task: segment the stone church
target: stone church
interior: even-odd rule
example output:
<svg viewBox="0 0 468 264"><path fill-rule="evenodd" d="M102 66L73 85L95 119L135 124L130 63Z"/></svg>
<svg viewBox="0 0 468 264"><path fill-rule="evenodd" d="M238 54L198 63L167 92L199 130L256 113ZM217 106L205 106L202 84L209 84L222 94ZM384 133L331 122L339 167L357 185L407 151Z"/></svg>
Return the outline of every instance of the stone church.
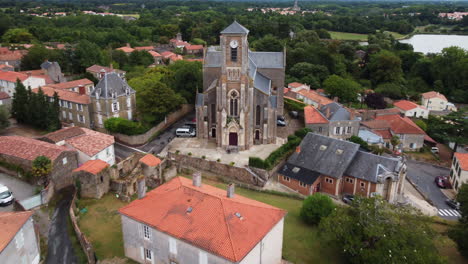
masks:
<svg viewBox="0 0 468 264"><path fill-rule="evenodd" d="M249 30L235 21L221 32L220 41L220 46L209 47L205 53L203 69L203 92L197 94L196 103L197 137L215 141L218 147L231 151L246 150L254 145L276 143L276 124L277 116L283 112L283 93L285 70L285 52L254 52L249 49L248 38Z"/></svg>

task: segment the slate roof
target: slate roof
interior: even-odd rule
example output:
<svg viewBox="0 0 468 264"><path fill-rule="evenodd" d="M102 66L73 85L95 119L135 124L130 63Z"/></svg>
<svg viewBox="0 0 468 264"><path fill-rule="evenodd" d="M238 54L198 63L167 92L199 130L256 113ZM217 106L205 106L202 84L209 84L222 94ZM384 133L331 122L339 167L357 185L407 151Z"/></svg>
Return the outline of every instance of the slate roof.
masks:
<svg viewBox="0 0 468 264"><path fill-rule="evenodd" d="M271 85L271 80L260 73L258 71L255 75L254 82L254 87L266 94L270 95Z"/></svg>
<svg viewBox="0 0 468 264"><path fill-rule="evenodd" d="M398 171L399 160L397 159L380 156L371 153L360 151L358 151L349 166L345 172L345 175L351 176L357 178L376 183L379 182L383 182L384 179L377 177L389 172L391 173L397 171Z"/></svg>
<svg viewBox="0 0 468 264"><path fill-rule="evenodd" d="M120 77L114 72L109 72L111 73L106 73L96 86L90 96L95 97L99 92L99 97L106 99L112 98L113 93L115 93L117 97L122 96L126 96L127 88L131 94L137 93L127 84L127 82Z"/></svg>
<svg viewBox="0 0 468 264"><path fill-rule="evenodd" d="M351 115L349 111L341 105L335 102L333 102L323 106L319 109L322 114L330 121L339 121L350 120ZM327 109L329 109L329 115L327 118Z"/></svg>
<svg viewBox="0 0 468 264"><path fill-rule="evenodd" d="M255 52L249 51L249 57L251 57L256 64L258 68L284 68L284 57L283 52Z"/></svg>
<svg viewBox="0 0 468 264"><path fill-rule="evenodd" d="M236 21L234 21L234 22L223 30L222 29L221 34L248 34L249 32L249 30L240 24Z"/></svg>
<svg viewBox="0 0 468 264"><path fill-rule="evenodd" d="M2 252L13 239L18 232L33 214L33 211L23 211L21 212L0 212L0 224L1 228L0 237L0 252Z"/></svg>
<svg viewBox="0 0 468 264"><path fill-rule="evenodd" d="M222 61L222 55L221 51L208 50L204 61L204 67L221 67Z"/></svg>
<svg viewBox="0 0 468 264"><path fill-rule="evenodd" d="M376 144L383 143L383 139L381 135L374 132L370 131L366 129L360 129L358 133L358 136L366 142L372 144Z"/></svg>
<svg viewBox="0 0 468 264"><path fill-rule="evenodd" d="M324 174L330 176L337 178L341 178L343 174L348 167L359 148L359 145L348 141L343 141L312 133L308 133L304 138L300 145L300 153L295 152L291 156L288 161L291 164ZM324 150L322 146L327 146ZM338 150L342 151L340 155Z"/></svg>
<svg viewBox="0 0 468 264"><path fill-rule="evenodd" d="M119 210L120 214L124 215L158 230L210 253L219 256L232 262L239 263L284 217L287 212L281 209L235 194L233 198L228 198L225 190L203 184L199 187L193 186L191 180L181 177L177 177L147 193L146 197L134 201Z"/></svg>
<svg viewBox="0 0 468 264"><path fill-rule="evenodd" d="M286 163L280 170L279 172L280 174L300 181L304 183L309 185L314 183L321 174L303 167L297 166L294 165L290 163Z"/></svg>

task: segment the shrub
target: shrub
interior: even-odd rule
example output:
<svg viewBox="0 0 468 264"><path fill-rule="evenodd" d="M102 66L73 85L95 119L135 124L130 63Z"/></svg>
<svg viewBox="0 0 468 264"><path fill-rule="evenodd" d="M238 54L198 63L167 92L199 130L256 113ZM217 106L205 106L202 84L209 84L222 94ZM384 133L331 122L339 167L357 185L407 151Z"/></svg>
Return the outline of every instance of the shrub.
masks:
<svg viewBox="0 0 468 264"><path fill-rule="evenodd" d="M192 156L192 153L190 152L189 151L188 156Z"/></svg>
<svg viewBox="0 0 468 264"><path fill-rule="evenodd" d="M354 135L350 137L349 140L351 142L358 144L363 148L367 150L370 150L369 147L368 143L366 142L361 138L357 136L354 136Z"/></svg>
<svg viewBox="0 0 468 264"><path fill-rule="evenodd" d="M306 224L318 224L322 218L326 217L331 214L335 206L332 200L326 195L320 193L316 193L311 196L307 197L303 202L300 212L300 216Z"/></svg>
<svg viewBox="0 0 468 264"><path fill-rule="evenodd" d="M204 155L200 158L205 159L206 159L206 156Z"/></svg>
<svg viewBox="0 0 468 264"><path fill-rule="evenodd" d="M216 161L219 163L220 161L221 163L221 159L218 158Z"/></svg>
<svg viewBox="0 0 468 264"><path fill-rule="evenodd" d="M295 131L294 135L301 139L302 139L308 134L306 133L312 132L312 130L308 128L304 128L300 129L296 131ZM288 140L289 142L289 138L288 136Z"/></svg>
<svg viewBox="0 0 468 264"><path fill-rule="evenodd" d="M258 168L265 169L265 163L263 159L256 157L249 157L249 166L250 166Z"/></svg>
<svg viewBox="0 0 468 264"><path fill-rule="evenodd" d="M107 119L104 123L104 125L107 130L112 133L119 133L131 136L132 135L136 135L143 134L148 131L150 127L142 124L142 123L131 121L123 118L117 117Z"/></svg>
<svg viewBox="0 0 468 264"><path fill-rule="evenodd" d="M233 166L235 165L235 162L229 162L231 163L228 165Z"/></svg>
<svg viewBox="0 0 468 264"><path fill-rule="evenodd" d="M307 105L304 103L298 102L290 99L284 98L284 104L286 109L290 111L294 111L303 112L304 108Z"/></svg>
<svg viewBox="0 0 468 264"><path fill-rule="evenodd" d="M427 129L427 124L422 120L416 120L414 123L424 131L428 130Z"/></svg>

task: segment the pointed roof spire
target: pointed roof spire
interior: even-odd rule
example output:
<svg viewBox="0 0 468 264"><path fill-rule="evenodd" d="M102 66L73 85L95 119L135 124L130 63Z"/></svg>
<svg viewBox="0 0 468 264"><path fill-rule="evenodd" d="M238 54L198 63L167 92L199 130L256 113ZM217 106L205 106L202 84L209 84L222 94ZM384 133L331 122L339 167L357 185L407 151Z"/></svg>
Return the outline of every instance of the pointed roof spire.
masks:
<svg viewBox="0 0 468 264"><path fill-rule="evenodd" d="M240 24L235 20L232 24L227 27L222 31L221 30L221 34L248 34L249 32L249 30L245 28L245 27Z"/></svg>

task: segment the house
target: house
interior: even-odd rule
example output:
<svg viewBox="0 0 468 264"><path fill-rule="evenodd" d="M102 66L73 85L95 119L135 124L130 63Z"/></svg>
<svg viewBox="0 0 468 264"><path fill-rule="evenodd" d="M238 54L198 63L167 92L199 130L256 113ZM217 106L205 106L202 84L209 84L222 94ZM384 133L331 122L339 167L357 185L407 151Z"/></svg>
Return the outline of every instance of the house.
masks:
<svg viewBox="0 0 468 264"><path fill-rule="evenodd" d="M83 79L74 80L72 81L59 83L55 84L50 84L46 86L55 89L64 90L74 92L81 94L83 94L90 95L91 91L93 91L94 87L94 83L90 80L85 78Z"/></svg>
<svg viewBox="0 0 468 264"><path fill-rule="evenodd" d="M32 211L23 211L19 212L0 212L0 224L1 228L0 237L0 263L25 263L38 264L40 260L40 256L39 237L34 226L33 213Z"/></svg>
<svg viewBox="0 0 468 264"><path fill-rule="evenodd" d="M375 134L381 137L384 142L384 146L388 148L392 148L391 141L392 138L394 134L392 132L390 123L385 120L371 120L369 121L365 121L361 122L361 128L365 129L366 130L371 131Z"/></svg>
<svg viewBox="0 0 468 264"><path fill-rule="evenodd" d="M88 72L92 74L96 79L101 80L104 76L106 73L110 73L112 72L116 73L119 77L124 78L126 73L127 72L117 69L113 69L113 67L108 67L97 65L92 65L86 69L86 72Z"/></svg>
<svg viewBox="0 0 468 264"><path fill-rule="evenodd" d="M177 33L175 38L169 40L170 43L174 49L177 48L183 49L186 46L191 45L187 42L182 40L182 35L181 33Z"/></svg>
<svg viewBox="0 0 468 264"><path fill-rule="evenodd" d="M360 138L368 144L370 145L374 145L379 147L383 147L385 144L385 142L382 136L382 135L379 134L369 129L364 128L366 127L362 127L359 129L358 136Z"/></svg>
<svg viewBox="0 0 468 264"><path fill-rule="evenodd" d="M114 145L115 141L113 136L92 130L80 127L67 127L48 134L47 134L39 139L60 146L65 146L78 152L78 163L83 165L86 161L99 159L105 162L111 166L115 164L115 160Z"/></svg>
<svg viewBox="0 0 468 264"><path fill-rule="evenodd" d="M315 108L311 106L306 106L304 109L304 119L306 127L309 128L316 133L338 139L347 139L354 135L354 136L358 136L360 119L356 117L354 111L346 108L336 102L332 102L319 108Z"/></svg>
<svg viewBox="0 0 468 264"><path fill-rule="evenodd" d="M61 83L66 81L62 72L61 71L60 64L59 66L58 62L50 62L47 60L41 64L41 69L43 70L44 74L45 75L49 76L54 82L55 83Z"/></svg>
<svg viewBox="0 0 468 264"><path fill-rule="evenodd" d="M0 71L14 71L14 67L8 64L0 64Z"/></svg>
<svg viewBox="0 0 468 264"><path fill-rule="evenodd" d="M89 198L100 199L103 195L109 191L110 183L110 178L108 173L106 173L106 170L109 166L109 164L99 159L89 160L73 171L73 178L80 183L80 196L85 198Z"/></svg>
<svg viewBox="0 0 468 264"><path fill-rule="evenodd" d="M0 64L5 64L13 66L15 69L19 69L21 65L21 60L23 56L27 54L27 50L17 50L11 51L6 47L0 47Z"/></svg>
<svg viewBox="0 0 468 264"><path fill-rule="evenodd" d="M89 95L86 95L84 89L81 89L80 92L75 92L63 89L55 89L49 86L45 86L41 88L45 95L52 101L55 93L59 96L59 104L61 113L59 116L60 120L64 123L89 128L93 127L93 121L91 117L91 100ZM31 90L36 93L40 90L38 89Z"/></svg>
<svg viewBox="0 0 468 264"><path fill-rule="evenodd" d="M9 112L12 102L12 98L5 92L1 92L0 90L0 107L6 107Z"/></svg>
<svg viewBox="0 0 468 264"><path fill-rule="evenodd" d="M203 49L204 49L203 45L186 45L184 48L184 53L188 55L202 55L203 53Z"/></svg>
<svg viewBox="0 0 468 264"><path fill-rule="evenodd" d="M308 85L296 82L291 82L293 83L289 83L287 88L291 89L291 91L296 92L300 91L300 90L304 89L308 91L310 90L310 86Z"/></svg>
<svg viewBox="0 0 468 264"><path fill-rule="evenodd" d="M438 92L433 91L422 93L421 104L425 107L430 111L446 111L444 110L456 111L456 106L454 109L454 105L448 102L447 98L442 94Z"/></svg>
<svg viewBox="0 0 468 264"><path fill-rule="evenodd" d="M453 158L451 167L449 180L453 188L456 192L458 192L463 183L464 184L468 183L468 153L462 153L456 152Z"/></svg>
<svg viewBox="0 0 468 264"><path fill-rule="evenodd" d="M164 59L169 61L169 63L174 63L174 62L179 60L183 60L183 57L181 55L177 54L174 53L169 51L164 51L166 52L162 52L161 54Z"/></svg>
<svg viewBox="0 0 468 264"><path fill-rule="evenodd" d="M33 160L39 156L44 156L50 159L52 163L52 170L49 175L49 179L54 185L54 189L59 189L73 184L73 180L71 174L74 169L78 167L78 155L77 151L68 148L64 146L59 146L35 139L17 136L0 136L0 160L20 167L27 171L31 171Z"/></svg>
<svg viewBox="0 0 468 264"><path fill-rule="evenodd" d="M134 51L136 49L131 48L130 44L128 43L127 42L126 46L121 47L116 49L117 50L119 50L127 54L128 55Z"/></svg>
<svg viewBox="0 0 468 264"><path fill-rule="evenodd" d="M321 95L315 91L312 90L302 89L297 92L296 93L296 99L301 100L306 104L311 105L317 108L317 107L321 107L322 105L326 105L334 102L334 101L326 97Z"/></svg>
<svg viewBox="0 0 468 264"><path fill-rule="evenodd" d="M45 79L36 77L27 74L16 72L7 71L7 72L0 71L0 91L6 92L12 98L16 90L16 83L18 79L26 88L30 87L33 89L45 85Z"/></svg>
<svg viewBox="0 0 468 264"><path fill-rule="evenodd" d="M92 112L91 116L94 128L103 130L105 120L112 117L119 117L131 120L136 116L136 98L135 96L136 92L128 85L126 81L115 72L111 72L109 73L105 73L91 94L92 108Z"/></svg>
<svg viewBox="0 0 468 264"><path fill-rule="evenodd" d="M401 101L394 102L394 106L402 112L405 116L410 117L423 118L427 119L429 114L429 110L425 107L418 105L417 104L410 101L404 100L399 100Z"/></svg>
<svg viewBox="0 0 468 264"><path fill-rule="evenodd" d="M31 76L37 78L43 79L46 85L50 84L54 84L55 82L51 79L49 75L45 74L45 72L41 69L37 69L39 70L35 70L21 71L19 73L25 74L29 76Z"/></svg>
<svg viewBox="0 0 468 264"><path fill-rule="evenodd" d="M201 173L195 173L193 181L182 177L177 177L151 191L144 197L133 202L119 210L121 216L125 256L139 263L172 263L187 264L198 263L205 264L209 263L280 264L282 260L282 249L284 218L286 211L260 202L243 197L234 193L234 185L230 185L226 191L201 183Z"/></svg>
<svg viewBox="0 0 468 264"><path fill-rule="evenodd" d="M352 142L332 138L312 133L308 133L296 150L290 157L284 166L278 171L279 182L285 186L304 195L311 195L317 192L322 192L336 197L345 194L360 195L366 197L374 195L379 195L389 202L396 202L402 194L406 175L406 165L399 159L380 156L359 150L360 145Z"/></svg>
<svg viewBox="0 0 468 264"><path fill-rule="evenodd" d="M155 49L155 47L153 46L142 46L138 47L133 48L138 51L148 51L146 52L154 51Z"/></svg>
<svg viewBox="0 0 468 264"><path fill-rule="evenodd" d="M161 54L153 50L149 51L148 51L152 56L154 60L154 64L158 65L163 63L162 58L164 57Z"/></svg>

